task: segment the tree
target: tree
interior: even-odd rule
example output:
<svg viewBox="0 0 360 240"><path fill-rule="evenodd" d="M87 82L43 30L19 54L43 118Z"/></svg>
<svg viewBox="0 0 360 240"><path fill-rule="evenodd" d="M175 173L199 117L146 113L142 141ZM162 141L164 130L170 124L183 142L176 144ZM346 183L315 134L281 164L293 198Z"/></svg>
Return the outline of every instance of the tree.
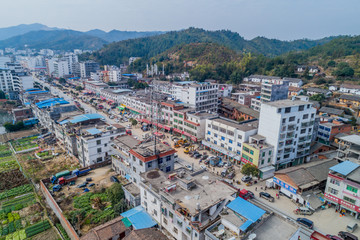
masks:
<svg viewBox="0 0 360 240"><path fill-rule="evenodd" d="M80 91L82 91L84 89L80 86L76 86L75 90Z"/></svg>
<svg viewBox="0 0 360 240"><path fill-rule="evenodd" d="M138 123L136 119L131 118L130 121L133 126L136 126Z"/></svg>
<svg viewBox="0 0 360 240"><path fill-rule="evenodd" d="M338 64L336 70L333 71L333 75L340 77L350 77L354 76L354 72L355 73L353 68L351 68L349 64L345 62L342 62Z"/></svg>
<svg viewBox="0 0 360 240"><path fill-rule="evenodd" d="M6 99L6 95L1 89L0 92L0 99Z"/></svg>
<svg viewBox="0 0 360 240"><path fill-rule="evenodd" d="M258 168L254 165L250 163L246 163L246 164L242 166L241 173L247 176L258 176L259 172Z"/></svg>
<svg viewBox="0 0 360 240"><path fill-rule="evenodd" d="M325 98L324 94L315 94L309 97L311 98L308 99L315 101L322 102Z"/></svg>
<svg viewBox="0 0 360 240"><path fill-rule="evenodd" d="M114 183L111 187L106 190L107 195L112 205L113 206L114 206L124 198L124 192L120 183Z"/></svg>
<svg viewBox="0 0 360 240"><path fill-rule="evenodd" d="M349 122L352 126L356 126L357 125L356 121L357 122L356 118L354 117L352 117Z"/></svg>
<svg viewBox="0 0 360 240"><path fill-rule="evenodd" d="M336 62L334 60L330 60L327 64L328 67L335 67L336 66Z"/></svg>
<svg viewBox="0 0 360 240"><path fill-rule="evenodd" d="M6 130L6 131L11 132L18 131L24 128L25 128L24 124L21 120L21 122L16 122L18 123L13 124L9 122L5 123L4 126Z"/></svg>
<svg viewBox="0 0 360 240"><path fill-rule="evenodd" d="M125 199L121 199L117 204L113 206L113 209L116 216L117 216L126 211L127 211L128 207L127 203L126 203Z"/></svg>
<svg viewBox="0 0 360 240"><path fill-rule="evenodd" d="M230 79L231 83L236 84L240 84L242 81L244 77L244 73L240 70L236 70L230 75Z"/></svg>

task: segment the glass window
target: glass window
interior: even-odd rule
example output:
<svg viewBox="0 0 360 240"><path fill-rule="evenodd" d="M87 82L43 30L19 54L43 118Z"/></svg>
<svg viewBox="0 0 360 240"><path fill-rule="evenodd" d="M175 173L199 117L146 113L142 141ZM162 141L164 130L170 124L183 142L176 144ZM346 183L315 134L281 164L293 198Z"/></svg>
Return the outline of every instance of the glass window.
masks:
<svg viewBox="0 0 360 240"><path fill-rule="evenodd" d="M211 135L211 133L212 132L208 131L208 135Z"/></svg>
<svg viewBox="0 0 360 240"><path fill-rule="evenodd" d="M96 142L98 146L99 145L101 144L101 140L97 140Z"/></svg>
<svg viewBox="0 0 360 240"><path fill-rule="evenodd" d="M234 142L230 139L229 138L229 143L233 143Z"/></svg>
<svg viewBox="0 0 360 240"><path fill-rule="evenodd" d="M152 166L152 162L149 162L148 164L148 168L151 168Z"/></svg>
<svg viewBox="0 0 360 240"><path fill-rule="evenodd" d="M241 147L241 143L237 143L237 146L240 147Z"/></svg>
<svg viewBox="0 0 360 240"><path fill-rule="evenodd" d="M221 136L221 140L225 140L225 137L223 136Z"/></svg>
<svg viewBox="0 0 360 240"><path fill-rule="evenodd" d="M343 199L344 200L353 204L357 203L356 202L356 200L348 197L346 196L344 196Z"/></svg>
<svg viewBox="0 0 360 240"><path fill-rule="evenodd" d="M358 191L358 189L352 186L348 185L347 185L346 189L352 192L357 193Z"/></svg>

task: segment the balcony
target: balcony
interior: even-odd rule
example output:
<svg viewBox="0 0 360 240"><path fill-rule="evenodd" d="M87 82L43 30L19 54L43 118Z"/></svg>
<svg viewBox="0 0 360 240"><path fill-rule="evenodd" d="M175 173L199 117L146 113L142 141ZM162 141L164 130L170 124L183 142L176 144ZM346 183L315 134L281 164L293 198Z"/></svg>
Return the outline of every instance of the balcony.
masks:
<svg viewBox="0 0 360 240"><path fill-rule="evenodd" d="M292 148L285 148L284 152L285 154L290 153L292 152Z"/></svg>
<svg viewBox="0 0 360 240"><path fill-rule="evenodd" d="M286 139L290 139L294 137L294 134L293 133L289 133L286 135Z"/></svg>

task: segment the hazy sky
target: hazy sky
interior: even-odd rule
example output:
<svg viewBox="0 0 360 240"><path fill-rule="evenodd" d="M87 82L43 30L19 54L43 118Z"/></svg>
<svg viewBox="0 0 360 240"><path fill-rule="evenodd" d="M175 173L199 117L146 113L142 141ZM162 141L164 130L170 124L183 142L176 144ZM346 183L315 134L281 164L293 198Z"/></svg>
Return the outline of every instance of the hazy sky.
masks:
<svg viewBox="0 0 360 240"><path fill-rule="evenodd" d="M151 0L29 0L1 0L0 28L26 23L41 23L53 27L67 28L84 31L97 28L108 31L113 29L145 31L158 30L177 30L187 28L191 26L204 28L209 30L228 29L236 32L248 39L258 36L288 40L302 38L309 38L314 39L326 36L343 34L360 35L360 0Z"/></svg>

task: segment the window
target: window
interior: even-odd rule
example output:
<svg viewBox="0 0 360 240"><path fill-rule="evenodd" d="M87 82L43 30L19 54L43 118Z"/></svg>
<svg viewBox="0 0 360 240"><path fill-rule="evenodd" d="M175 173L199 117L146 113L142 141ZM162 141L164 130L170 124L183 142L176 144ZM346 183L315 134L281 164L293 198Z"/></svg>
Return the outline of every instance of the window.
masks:
<svg viewBox="0 0 360 240"><path fill-rule="evenodd" d="M277 111L277 113L281 113L281 109L280 107Z"/></svg>
<svg viewBox="0 0 360 240"><path fill-rule="evenodd" d="M302 129L300 133L302 134L306 133L306 129Z"/></svg>
<svg viewBox="0 0 360 240"><path fill-rule="evenodd" d="M302 111L304 110L304 105L299 106L299 109L297 110Z"/></svg>
<svg viewBox="0 0 360 240"><path fill-rule="evenodd" d="M101 162L102 161L102 157L98 157L100 158L97 158L97 162Z"/></svg>
<svg viewBox="0 0 360 240"><path fill-rule="evenodd" d="M343 199L344 200L353 204L355 204L356 200L350 198L346 196L344 196Z"/></svg>
<svg viewBox="0 0 360 240"><path fill-rule="evenodd" d="M234 132L232 131L227 130L227 134L231 136L234 136Z"/></svg>
<svg viewBox="0 0 360 240"><path fill-rule="evenodd" d="M233 144L232 143L234 142L230 139L229 138L229 143Z"/></svg>
<svg viewBox="0 0 360 240"><path fill-rule="evenodd" d="M286 118L283 118L282 121L283 124L286 123Z"/></svg>
<svg viewBox="0 0 360 240"><path fill-rule="evenodd" d="M210 141L210 138L208 136L207 141Z"/></svg>
<svg viewBox="0 0 360 240"><path fill-rule="evenodd" d="M261 165L265 164L264 163L264 160L261 160Z"/></svg>
<svg viewBox="0 0 360 240"><path fill-rule="evenodd" d="M347 185L346 189L352 192L357 193L358 191L358 189L352 186L348 185Z"/></svg>
<svg viewBox="0 0 360 240"><path fill-rule="evenodd" d="M161 158L159 158L159 164L163 163L163 159Z"/></svg>
<svg viewBox="0 0 360 240"><path fill-rule="evenodd" d="M237 154L240 155L242 153L239 151L237 151Z"/></svg>
<svg viewBox="0 0 360 240"><path fill-rule="evenodd" d="M271 159L272 158L268 158L268 163L270 163Z"/></svg>
<svg viewBox="0 0 360 240"><path fill-rule="evenodd" d="M216 134L213 135L216 137L218 137L218 135Z"/></svg>
<svg viewBox="0 0 360 240"><path fill-rule="evenodd" d="M242 139L242 135L238 135L238 139Z"/></svg>
<svg viewBox="0 0 360 240"><path fill-rule="evenodd" d="M337 195L338 194L338 190L334 189L330 187L329 186L328 191L332 194Z"/></svg>
<svg viewBox="0 0 360 240"><path fill-rule="evenodd" d="M272 151L269 151L269 155L273 154L272 153Z"/></svg>
<svg viewBox="0 0 360 240"><path fill-rule="evenodd" d="M309 115L308 114L304 114L303 117L303 119L308 119Z"/></svg>
<svg viewBox="0 0 360 240"><path fill-rule="evenodd" d="M214 144L217 144L217 142L218 141L214 140Z"/></svg>
<svg viewBox="0 0 360 240"><path fill-rule="evenodd" d="M178 234L178 230L175 226L173 229L173 230L175 234Z"/></svg>
<svg viewBox="0 0 360 240"><path fill-rule="evenodd" d="M229 150L232 151L232 147L228 147Z"/></svg>
<svg viewBox="0 0 360 240"><path fill-rule="evenodd" d="M211 135L211 133L212 132L208 131L208 135Z"/></svg>
<svg viewBox="0 0 360 240"><path fill-rule="evenodd" d="M224 145L225 144L221 143L221 147L224 147Z"/></svg>
<svg viewBox="0 0 360 240"><path fill-rule="evenodd" d="M143 162L139 159L139 165L142 166L143 166Z"/></svg>
<svg viewBox="0 0 360 240"><path fill-rule="evenodd" d="M263 152L262 155L263 158L265 156L265 152Z"/></svg>
<svg viewBox="0 0 360 240"><path fill-rule="evenodd" d="M290 113L291 111L291 107L287 107L286 109L285 107L285 113Z"/></svg>
<svg viewBox="0 0 360 240"><path fill-rule="evenodd" d="M153 211L155 216L157 216L157 211L154 209ZM156 201L156 200L155 199L155 201Z"/></svg>
<svg viewBox="0 0 360 240"><path fill-rule="evenodd" d="M293 116L289 118L289 122L295 121L295 116Z"/></svg>
<svg viewBox="0 0 360 240"><path fill-rule="evenodd" d="M166 226L167 224L167 219L165 218L163 218L163 222Z"/></svg>
<svg viewBox="0 0 360 240"><path fill-rule="evenodd" d="M169 217L172 218L173 218L173 213L169 211Z"/></svg>
<svg viewBox="0 0 360 240"><path fill-rule="evenodd" d="M241 143L237 143L237 146L240 147L241 147Z"/></svg>
<svg viewBox="0 0 360 240"><path fill-rule="evenodd" d="M151 168L152 166L152 162L149 162L148 164L148 168Z"/></svg>
<svg viewBox="0 0 360 240"><path fill-rule="evenodd" d="M105 147L107 147L107 144L104 144Z"/></svg>
<svg viewBox="0 0 360 240"><path fill-rule="evenodd" d="M97 151L97 153L101 153L101 148L98 148Z"/></svg>
<svg viewBox="0 0 360 240"><path fill-rule="evenodd" d="M134 167L133 167L133 172L137 173L136 172L136 168Z"/></svg>
<svg viewBox="0 0 360 240"><path fill-rule="evenodd" d="M340 182L338 180L331 178L330 179L330 183L334 184L335 185L340 186Z"/></svg>
<svg viewBox="0 0 360 240"><path fill-rule="evenodd" d="M171 156L167 156L166 159L167 162L171 160Z"/></svg>
<svg viewBox="0 0 360 240"><path fill-rule="evenodd" d="M101 140L97 140L96 142L98 146L99 145L101 144Z"/></svg>
<svg viewBox="0 0 360 240"><path fill-rule="evenodd" d="M221 140L223 140L224 142L225 138L224 136L223 136L221 136Z"/></svg>

